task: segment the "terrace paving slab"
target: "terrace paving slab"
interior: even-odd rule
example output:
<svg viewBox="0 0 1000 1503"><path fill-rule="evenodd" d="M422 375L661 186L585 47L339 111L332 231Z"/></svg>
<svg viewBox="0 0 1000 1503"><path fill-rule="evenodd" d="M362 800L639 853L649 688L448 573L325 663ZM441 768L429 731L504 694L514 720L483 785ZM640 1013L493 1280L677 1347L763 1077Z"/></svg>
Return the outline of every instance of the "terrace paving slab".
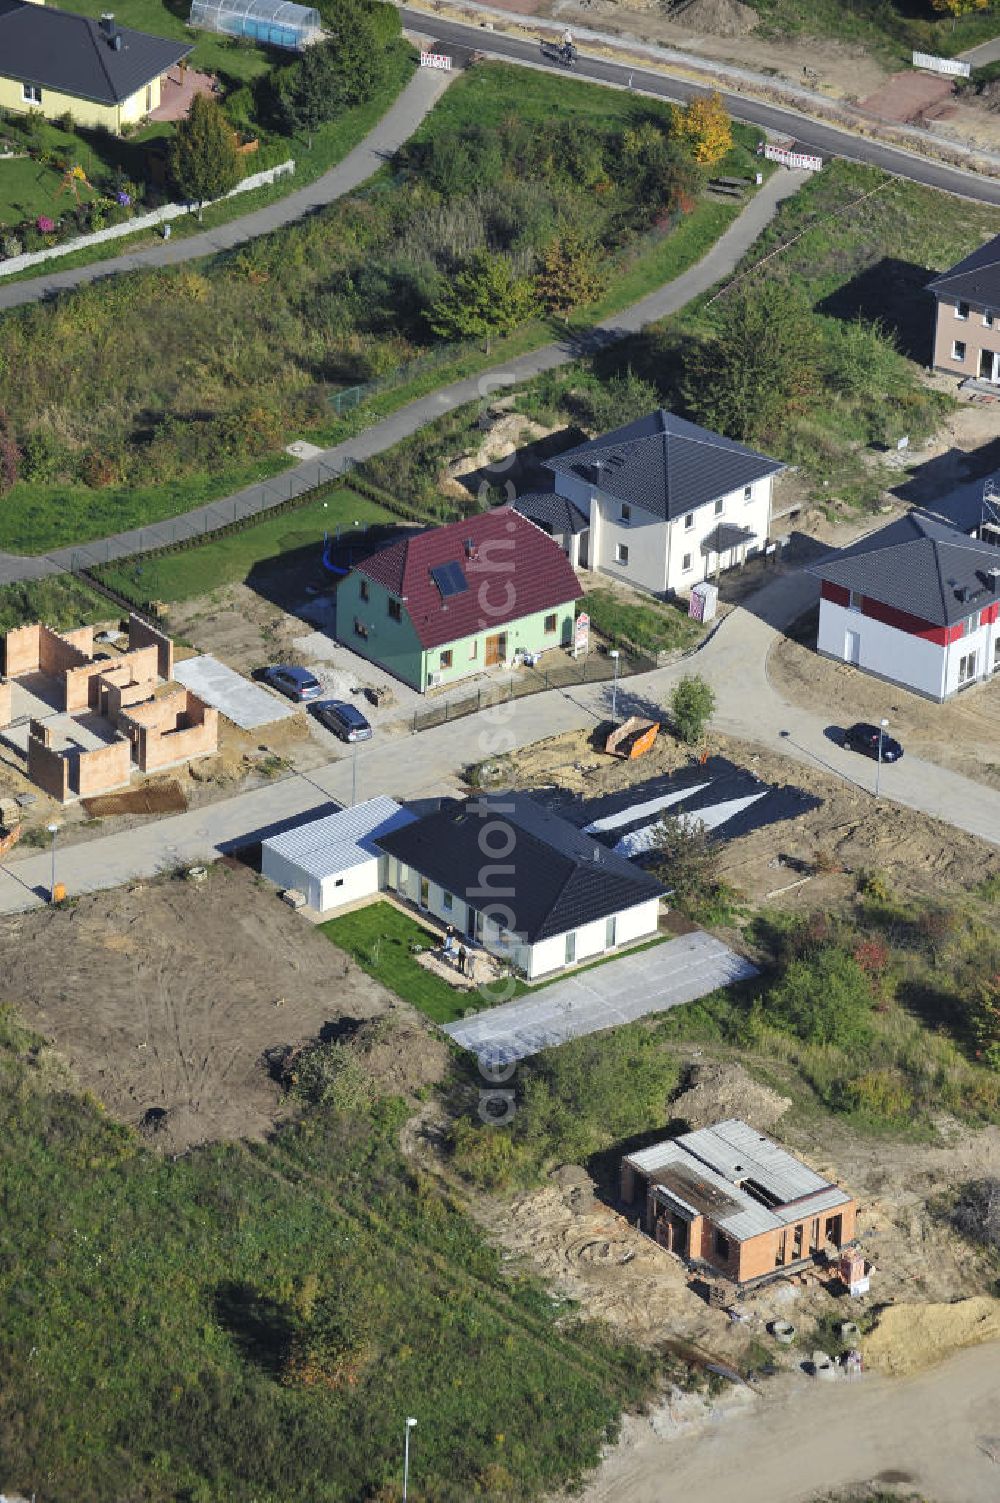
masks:
<svg viewBox="0 0 1000 1503"><path fill-rule="evenodd" d="M486 1063L512 1062L532 1056L541 1050L695 1000L721 987L756 976L755 966L712 936L700 930L582 971L541 989L538 993L444 1026L444 1033Z"/></svg>
<svg viewBox="0 0 1000 1503"><path fill-rule="evenodd" d="M182 684L242 729L249 730L289 717L295 712L268 691L258 687L210 655L204 654L175 664L174 677Z"/></svg>

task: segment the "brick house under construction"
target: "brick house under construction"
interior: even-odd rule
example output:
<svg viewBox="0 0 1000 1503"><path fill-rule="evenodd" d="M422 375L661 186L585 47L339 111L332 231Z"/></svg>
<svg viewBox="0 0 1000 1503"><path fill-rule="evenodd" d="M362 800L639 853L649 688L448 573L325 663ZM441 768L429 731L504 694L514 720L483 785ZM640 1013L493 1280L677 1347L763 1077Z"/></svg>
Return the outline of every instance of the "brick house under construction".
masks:
<svg viewBox="0 0 1000 1503"><path fill-rule="evenodd" d="M643 1228L667 1249L689 1261L706 1263L716 1272L740 1284L755 1283L805 1265L831 1246L838 1250L855 1236L856 1203L848 1193L826 1180L744 1122L733 1119L671 1139L622 1158L621 1199L628 1205L641 1204Z"/></svg>

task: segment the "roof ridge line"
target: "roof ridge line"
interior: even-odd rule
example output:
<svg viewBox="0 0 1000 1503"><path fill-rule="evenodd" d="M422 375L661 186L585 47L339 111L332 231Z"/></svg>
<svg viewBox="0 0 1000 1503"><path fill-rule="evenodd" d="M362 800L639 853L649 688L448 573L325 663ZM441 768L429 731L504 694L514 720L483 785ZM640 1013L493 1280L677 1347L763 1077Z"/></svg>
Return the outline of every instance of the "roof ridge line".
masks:
<svg viewBox="0 0 1000 1503"><path fill-rule="evenodd" d="M100 68L117 103L122 103L118 96L118 92L100 48L99 41L101 34L98 22L89 17L82 16L78 18L84 22L98 61Z"/></svg>

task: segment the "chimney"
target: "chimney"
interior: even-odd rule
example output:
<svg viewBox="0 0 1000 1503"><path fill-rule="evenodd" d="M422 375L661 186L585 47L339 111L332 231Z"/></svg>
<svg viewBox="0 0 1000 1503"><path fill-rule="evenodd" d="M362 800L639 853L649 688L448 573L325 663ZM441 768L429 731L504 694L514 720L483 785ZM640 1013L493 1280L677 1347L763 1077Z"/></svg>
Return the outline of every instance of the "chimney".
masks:
<svg viewBox="0 0 1000 1503"><path fill-rule="evenodd" d="M113 13L102 13L99 24L102 33L112 48L119 50L121 46L120 36L116 27L115 17Z"/></svg>
<svg viewBox="0 0 1000 1503"><path fill-rule="evenodd" d="M475 557L475 545L472 538L467 538L465 541L465 555L467 559L471 559Z"/></svg>
<svg viewBox="0 0 1000 1503"><path fill-rule="evenodd" d="M996 593L1000 590L1000 568L991 568L988 572L988 574L993 592Z"/></svg>

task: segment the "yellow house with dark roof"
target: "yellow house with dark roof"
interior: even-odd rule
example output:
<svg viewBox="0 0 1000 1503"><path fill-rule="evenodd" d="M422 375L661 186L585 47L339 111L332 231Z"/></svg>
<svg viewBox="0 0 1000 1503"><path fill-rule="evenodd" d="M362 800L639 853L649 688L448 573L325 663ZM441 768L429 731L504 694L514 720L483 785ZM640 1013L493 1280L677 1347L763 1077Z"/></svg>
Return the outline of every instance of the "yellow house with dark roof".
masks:
<svg viewBox="0 0 1000 1503"><path fill-rule="evenodd" d="M50 120L69 113L80 126L105 128L116 134L138 122L159 106L162 76L191 53L193 45L118 26L112 15L97 20L28 0L0 0L0 108L16 112L38 111Z"/></svg>

